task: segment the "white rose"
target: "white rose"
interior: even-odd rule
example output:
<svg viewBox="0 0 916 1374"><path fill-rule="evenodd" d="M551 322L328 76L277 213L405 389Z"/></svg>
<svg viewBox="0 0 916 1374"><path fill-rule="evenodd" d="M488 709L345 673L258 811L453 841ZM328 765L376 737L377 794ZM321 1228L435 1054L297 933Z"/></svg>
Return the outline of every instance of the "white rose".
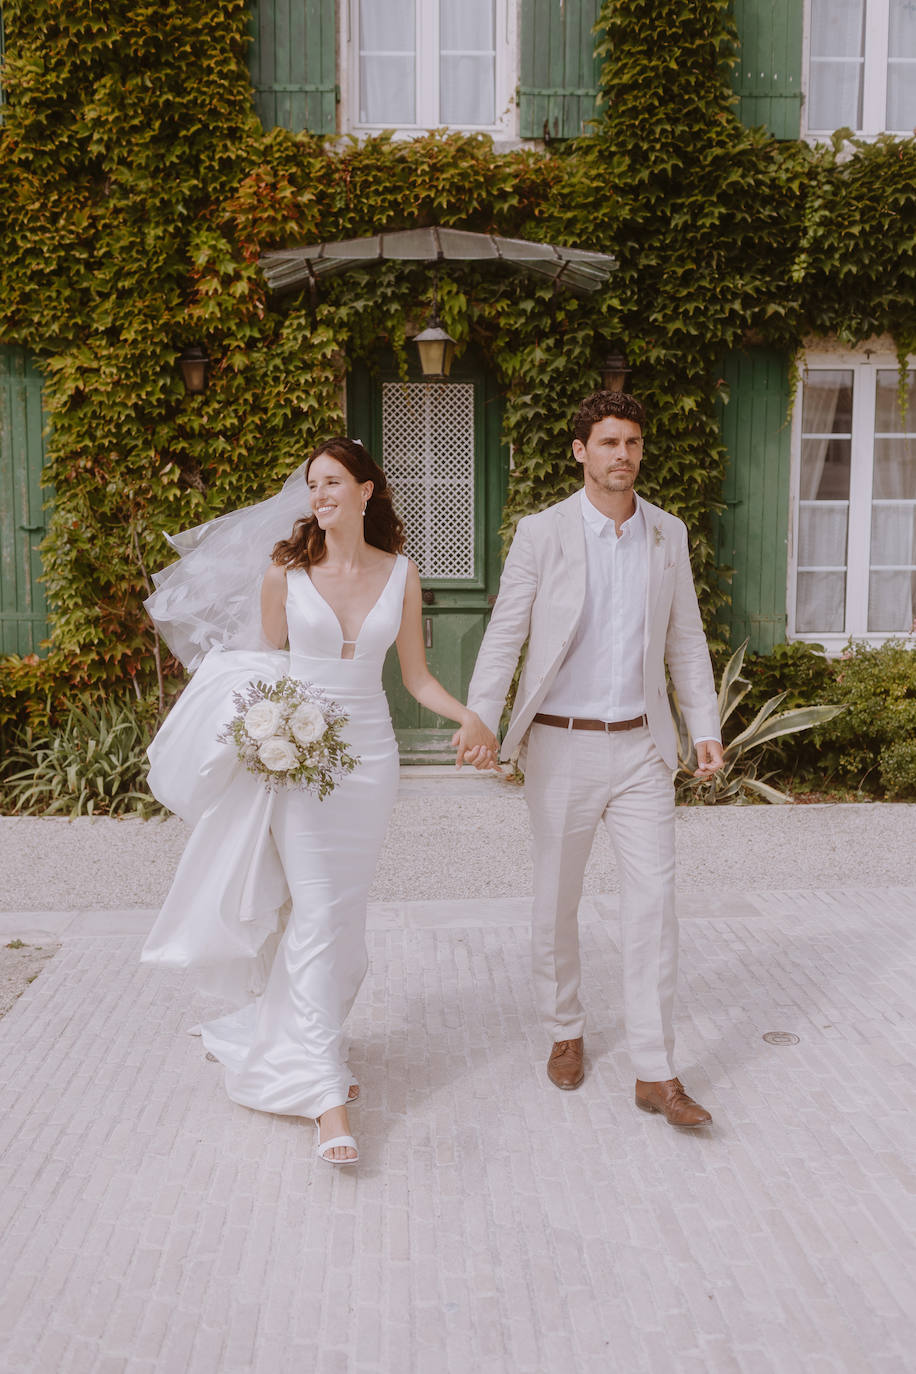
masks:
<svg viewBox="0 0 916 1374"><path fill-rule="evenodd" d="M326 728L327 723L321 711L316 705L307 702L298 706L290 719L290 728L293 736L301 746L306 746L320 739Z"/></svg>
<svg viewBox="0 0 916 1374"><path fill-rule="evenodd" d="M281 705L263 698L250 707L244 716L244 726L249 736L256 740L264 740L275 734L282 720L283 715Z"/></svg>
<svg viewBox="0 0 916 1374"><path fill-rule="evenodd" d="M272 771L285 772L295 767L298 762L298 756L295 747L290 741L278 736L273 736L261 743L258 749L258 756L265 767Z"/></svg>

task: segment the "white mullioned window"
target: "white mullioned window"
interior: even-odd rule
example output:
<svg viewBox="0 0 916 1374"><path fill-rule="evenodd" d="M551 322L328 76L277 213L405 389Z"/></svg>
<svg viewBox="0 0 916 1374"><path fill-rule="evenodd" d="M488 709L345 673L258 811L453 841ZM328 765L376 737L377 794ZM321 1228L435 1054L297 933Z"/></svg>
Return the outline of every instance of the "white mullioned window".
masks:
<svg viewBox="0 0 916 1374"><path fill-rule="evenodd" d="M898 367L894 356L856 352L807 354L793 419L793 534L790 552L789 637L818 641L834 652L851 638L879 641L916 632L916 366L907 371L906 410L901 411Z"/></svg>
<svg viewBox="0 0 916 1374"><path fill-rule="evenodd" d="M515 135L514 87L517 67L516 0L375 0L345 0L346 81L343 101L345 128L358 131L390 129L407 134L440 127L483 131L502 137Z"/></svg>
<svg viewBox="0 0 916 1374"><path fill-rule="evenodd" d="M828 134L843 126L868 136L882 132L911 134L916 126L916 0L810 0L807 13L807 82L804 121L809 135Z"/></svg>

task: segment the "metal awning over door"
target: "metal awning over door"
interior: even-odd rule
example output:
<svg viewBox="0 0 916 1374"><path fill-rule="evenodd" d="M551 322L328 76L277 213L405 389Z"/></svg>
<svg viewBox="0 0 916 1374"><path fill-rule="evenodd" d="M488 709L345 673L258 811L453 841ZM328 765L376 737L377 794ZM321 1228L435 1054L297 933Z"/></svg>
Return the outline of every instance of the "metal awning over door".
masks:
<svg viewBox="0 0 916 1374"><path fill-rule="evenodd" d="M379 234L364 238L322 243L265 253L259 261L272 291L289 290L356 267L387 260L442 262L499 262L510 268L539 274L577 293L591 293L600 289L617 265L615 257L605 253L448 228L433 227Z"/></svg>

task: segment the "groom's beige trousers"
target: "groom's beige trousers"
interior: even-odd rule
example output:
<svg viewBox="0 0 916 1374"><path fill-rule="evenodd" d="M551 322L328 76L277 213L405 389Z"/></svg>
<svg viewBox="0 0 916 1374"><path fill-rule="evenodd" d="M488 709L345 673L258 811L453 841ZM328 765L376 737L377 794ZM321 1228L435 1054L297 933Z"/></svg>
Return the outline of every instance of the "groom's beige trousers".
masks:
<svg viewBox="0 0 916 1374"><path fill-rule="evenodd" d="M606 823L616 857L620 887L620 910L625 1022L629 1049L636 1077L649 1082L673 1078L673 1009L677 972L678 937L674 903L674 796L672 772L659 755L647 726L611 733L564 729L535 722L529 733L524 789L532 826L534 869L532 948L535 993L541 1018L552 1042L577 1038L584 1034L585 1016L579 997L580 970L578 912L585 868L599 821Z"/></svg>

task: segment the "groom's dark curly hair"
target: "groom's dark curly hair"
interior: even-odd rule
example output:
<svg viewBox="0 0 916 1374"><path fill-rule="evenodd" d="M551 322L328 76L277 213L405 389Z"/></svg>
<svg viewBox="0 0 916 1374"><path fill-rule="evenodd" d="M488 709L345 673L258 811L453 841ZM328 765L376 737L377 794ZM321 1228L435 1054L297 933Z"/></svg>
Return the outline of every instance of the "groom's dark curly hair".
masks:
<svg viewBox="0 0 916 1374"><path fill-rule="evenodd" d="M645 427L646 416L644 408L637 399L628 393L600 390L585 397L580 403L573 421L573 437L585 444L588 440L594 425L607 418L615 418L631 421Z"/></svg>

